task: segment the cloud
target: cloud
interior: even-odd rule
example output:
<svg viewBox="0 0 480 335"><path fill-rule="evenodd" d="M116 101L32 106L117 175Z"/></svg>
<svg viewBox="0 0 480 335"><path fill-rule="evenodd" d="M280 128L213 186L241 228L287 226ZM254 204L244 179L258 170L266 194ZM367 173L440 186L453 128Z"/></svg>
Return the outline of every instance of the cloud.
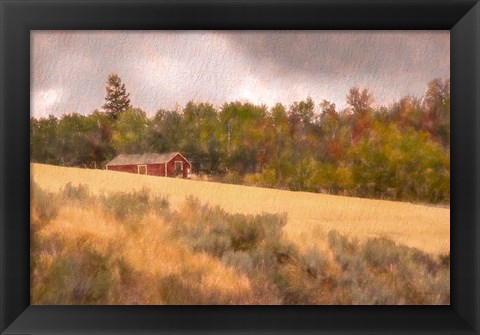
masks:
<svg viewBox="0 0 480 335"><path fill-rule="evenodd" d="M31 93L31 103L32 115L36 117L46 117L50 114L55 115L57 107L62 101L62 90L57 88L50 88L52 89L41 90L43 89L37 90L34 89Z"/></svg>
<svg viewBox="0 0 480 335"><path fill-rule="evenodd" d="M405 95L422 95L428 81L436 77L449 77L449 31L227 31L34 31L31 36L32 50L32 115L37 116L52 112L57 115L73 112L88 114L103 104L108 73L117 72L124 82L134 105L152 113L161 108L172 108L177 104L183 105L190 100L210 102L219 105L232 100L244 100L271 105L277 102L289 104L310 96L318 102L325 98L340 106L344 105L347 92L353 85L370 88L379 103L388 103Z"/></svg>

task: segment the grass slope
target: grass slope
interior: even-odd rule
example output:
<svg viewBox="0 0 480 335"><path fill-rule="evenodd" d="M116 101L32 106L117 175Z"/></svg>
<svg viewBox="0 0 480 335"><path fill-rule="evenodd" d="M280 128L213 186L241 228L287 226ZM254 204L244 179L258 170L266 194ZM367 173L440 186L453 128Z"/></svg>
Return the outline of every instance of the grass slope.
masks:
<svg viewBox="0 0 480 335"><path fill-rule="evenodd" d="M220 207L230 213L252 214L285 212L288 216L288 223L284 230L302 249L326 240L327 233L333 229L351 238L362 240L372 237L384 237L407 246L417 248L431 254L447 254L450 250L450 209L397 202L288 191L208 182L139 175L111 171L70 168L38 164L31 164L31 174L36 183L45 190L57 192L70 182L75 185L82 184L87 185L90 191L97 194L113 192L139 190L146 187L154 194L167 195L173 208L180 206L188 195L192 195L204 203Z"/></svg>

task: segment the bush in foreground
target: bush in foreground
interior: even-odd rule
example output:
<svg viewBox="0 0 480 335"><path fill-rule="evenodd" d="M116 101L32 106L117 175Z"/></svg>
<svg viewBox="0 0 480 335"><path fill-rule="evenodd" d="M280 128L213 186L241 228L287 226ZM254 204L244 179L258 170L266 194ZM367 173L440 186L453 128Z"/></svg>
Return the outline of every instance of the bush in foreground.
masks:
<svg viewBox="0 0 480 335"><path fill-rule="evenodd" d="M31 298L32 304L448 304L450 299L449 279L450 269L449 254L435 258L418 250L381 238L373 238L363 241L350 239L335 231L329 233L323 248L312 247L304 249L290 241L283 229L287 222L286 214L270 214L248 215L227 213L220 208L202 204L197 198L189 197L178 210L170 208L168 198L152 194L146 189L128 193L91 194L86 186L69 184L59 193L48 193L32 182Z"/></svg>

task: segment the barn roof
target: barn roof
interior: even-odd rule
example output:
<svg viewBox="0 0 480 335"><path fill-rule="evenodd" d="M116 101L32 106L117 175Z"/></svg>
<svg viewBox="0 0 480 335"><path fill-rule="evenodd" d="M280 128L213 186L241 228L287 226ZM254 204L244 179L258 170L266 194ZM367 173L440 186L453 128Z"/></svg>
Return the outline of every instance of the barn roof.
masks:
<svg viewBox="0 0 480 335"><path fill-rule="evenodd" d="M179 154L183 157L179 152L172 152L168 153L161 153L163 154L155 153L133 154L128 155L124 154L119 155L112 160L106 165L130 165L147 164L151 164L164 163L168 162L172 159L178 154Z"/></svg>

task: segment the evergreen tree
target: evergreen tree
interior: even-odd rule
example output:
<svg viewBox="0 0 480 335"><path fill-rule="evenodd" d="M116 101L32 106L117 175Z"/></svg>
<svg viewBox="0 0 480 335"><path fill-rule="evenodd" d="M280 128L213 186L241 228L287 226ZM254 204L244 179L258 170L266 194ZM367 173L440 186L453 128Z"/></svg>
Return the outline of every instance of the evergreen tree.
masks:
<svg viewBox="0 0 480 335"><path fill-rule="evenodd" d="M126 111L127 109L131 107L130 104L129 93L126 92L125 84L123 84L120 78L115 72L109 75L107 83L106 90L105 104L102 106L106 113L116 120L122 112Z"/></svg>

